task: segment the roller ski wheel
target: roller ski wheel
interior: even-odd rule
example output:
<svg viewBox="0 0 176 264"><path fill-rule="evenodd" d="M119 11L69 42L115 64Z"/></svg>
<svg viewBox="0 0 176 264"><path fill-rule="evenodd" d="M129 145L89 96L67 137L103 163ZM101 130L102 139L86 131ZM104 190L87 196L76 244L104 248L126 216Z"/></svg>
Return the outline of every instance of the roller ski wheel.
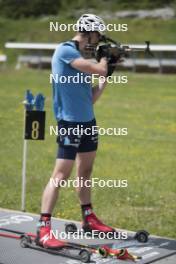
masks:
<svg viewBox="0 0 176 264"><path fill-rule="evenodd" d="M147 231L143 230L138 230L140 231L136 231L138 232L136 233L134 238L139 242L143 243L147 243L148 241L149 233Z"/></svg>
<svg viewBox="0 0 176 264"><path fill-rule="evenodd" d="M21 237L20 244L22 248L26 248L29 247L29 246L32 242L31 237L27 235L24 235Z"/></svg>
<svg viewBox="0 0 176 264"><path fill-rule="evenodd" d="M72 234L76 232L77 232L78 228L77 230L77 227L75 223L69 223L65 225L65 231L68 235L68 233L72 233Z"/></svg>
<svg viewBox="0 0 176 264"><path fill-rule="evenodd" d="M84 263L89 263L91 258L91 254L89 250L85 249L82 249L79 254L80 258L80 260Z"/></svg>

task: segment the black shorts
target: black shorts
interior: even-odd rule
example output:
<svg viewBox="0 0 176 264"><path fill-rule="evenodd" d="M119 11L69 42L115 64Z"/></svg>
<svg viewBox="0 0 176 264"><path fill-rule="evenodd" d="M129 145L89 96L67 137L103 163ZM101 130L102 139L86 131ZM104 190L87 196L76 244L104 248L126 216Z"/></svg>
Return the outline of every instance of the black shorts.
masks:
<svg viewBox="0 0 176 264"><path fill-rule="evenodd" d="M96 125L96 121L94 118L92 121L86 122L73 122L61 120L58 123L58 130L59 134L57 138L58 147L57 158L75 160L76 154L78 153L89 152L97 150L98 144L98 133Z"/></svg>

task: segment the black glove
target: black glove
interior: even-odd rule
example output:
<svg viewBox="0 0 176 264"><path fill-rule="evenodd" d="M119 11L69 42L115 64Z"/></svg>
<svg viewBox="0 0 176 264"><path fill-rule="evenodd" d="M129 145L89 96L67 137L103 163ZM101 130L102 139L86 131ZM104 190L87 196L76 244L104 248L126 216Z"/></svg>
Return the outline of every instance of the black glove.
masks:
<svg viewBox="0 0 176 264"><path fill-rule="evenodd" d="M102 59L100 58L106 57L108 60L108 62L110 57L109 53L109 49L108 45L104 44L106 45L100 45L97 50L96 53L96 59L98 62Z"/></svg>
<svg viewBox="0 0 176 264"><path fill-rule="evenodd" d="M116 67L117 66L113 64L116 64L119 59L120 58L114 57L116 56L111 56L108 61L108 68L107 77L112 75L112 74L114 71Z"/></svg>
<svg viewBox="0 0 176 264"><path fill-rule="evenodd" d="M119 56L117 57L111 54L110 51L110 45L106 44L102 45L100 45L97 50L96 55L96 60L99 62L102 57L106 57L108 61L108 70L107 77L110 76L111 76L114 71L116 67L116 65L115 65L120 58Z"/></svg>

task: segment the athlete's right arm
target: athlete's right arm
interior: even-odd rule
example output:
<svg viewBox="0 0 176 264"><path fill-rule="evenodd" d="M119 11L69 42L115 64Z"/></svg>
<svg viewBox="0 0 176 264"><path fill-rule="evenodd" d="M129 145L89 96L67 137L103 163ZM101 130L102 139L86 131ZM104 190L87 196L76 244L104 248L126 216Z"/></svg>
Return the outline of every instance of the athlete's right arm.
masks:
<svg viewBox="0 0 176 264"><path fill-rule="evenodd" d="M90 60L89 60L82 58L76 58L78 59L75 59L71 62L71 66L76 69L82 72L84 72L90 74L99 74L101 76L106 76L107 74L107 59L102 57L99 63L95 63Z"/></svg>

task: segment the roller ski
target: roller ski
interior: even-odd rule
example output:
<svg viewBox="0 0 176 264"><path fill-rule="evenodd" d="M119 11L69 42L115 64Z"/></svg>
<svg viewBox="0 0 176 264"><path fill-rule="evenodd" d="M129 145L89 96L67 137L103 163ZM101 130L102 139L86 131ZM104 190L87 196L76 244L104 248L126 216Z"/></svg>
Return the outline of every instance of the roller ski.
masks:
<svg viewBox="0 0 176 264"><path fill-rule="evenodd" d="M100 257L105 258L112 257L110 258L115 258L123 260L130 260L135 261L142 258L139 256L135 256L128 252L129 251L125 248L119 249L113 249L107 246L96 247L88 245L74 243L62 241L56 239L52 237L48 239L48 234L45 234L45 240L49 242L42 244L44 240L44 239L40 241L40 238L36 235L32 233L27 233L15 230L8 229L4 228L0 228L0 235L1 237L12 238L20 240L20 244L22 248L29 248L45 252L52 254L70 258L82 261L84 263L89 263L91 260L91 255L94 253L99 255Z"/></svg>
<svg viewBox="0 0 176 264"><path fill-rule="evenodd" d="M101 233L105 234L105 238L110 239L119 239L121 238L117 238L120 231L118 231L113 228L106 225L101 221L98 219L96 215L92 212L91 208L90 208L85 211L85 214L83 218L82 229L83 232L91 235L96 233L97 234L97 238L100 233ZM140 230L136 232L134 236L128 236L128 237L124 239L124 241L135 240L136 240L139 242L144 243L148 242L149 233L147 231L143 230ZM67 223L65 226L65 232L68 234L73 234L77 232L81 232L81 230L79 231L75 223Z"/></svg>
<svg viewBox="0 0 176 264"><path fill-rule="evenodd" d="M52 237L52 235L49 239L48 233L44 235L46 236L41 239L36 235L32 233L28 233L22 232L15 230L0 228L0 235L1 237L12 238L20 240L20 244L22 248L29 248L40 251L49 253L50 254L57 255L65 257L82 261L84 263L89 263L93 252L89 249L81 245L58 240Z"/></svg>

